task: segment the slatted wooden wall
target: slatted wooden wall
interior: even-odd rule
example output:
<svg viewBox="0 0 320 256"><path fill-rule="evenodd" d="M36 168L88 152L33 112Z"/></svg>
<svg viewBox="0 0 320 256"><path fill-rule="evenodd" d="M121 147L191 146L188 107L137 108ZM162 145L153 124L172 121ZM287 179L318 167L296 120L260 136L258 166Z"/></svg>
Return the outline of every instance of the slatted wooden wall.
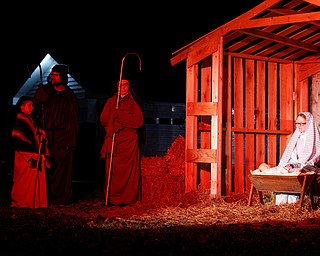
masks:
<svg viewBox="0 0 320 256"><path fill-rule="evenodd" d="M258 60L253 60L235 57L226 58L226 65L231 67L232 78L229 84L232 93L226 97L231 105L231 115L232 120L225 120L232 123L231 129L226 129L227 132L231 132L232 144L231 156L227 157L233 162L227 166L232 166L232 170L227 173L232 176L226 178L229 182L226 186L226 193L242 193L249 190L250 183L248 179L248 175L250 171L256 169L260 163L266 162L273 166L277 165L282 154L290 134L292 133L294 116L293 107L293 74L292 65ZM226 122L223 126L228 127Z"/></svg>

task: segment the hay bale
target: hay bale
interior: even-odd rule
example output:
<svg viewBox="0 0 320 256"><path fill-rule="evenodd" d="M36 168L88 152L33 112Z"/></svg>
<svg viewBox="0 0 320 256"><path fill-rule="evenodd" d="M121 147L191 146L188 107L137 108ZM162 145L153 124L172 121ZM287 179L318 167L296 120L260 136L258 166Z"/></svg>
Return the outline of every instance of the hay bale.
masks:
<svg viewBox="0 0 320 256"><path fill-rule="evenodd" d="M142 171L142 202L161 202L166 203L174 200L184 195L185 189L185 185L184 172L185 168L184 157L184 138L179 135L175 141L172 144L167 153L164 157L142 157L141 167Z"/></svg>

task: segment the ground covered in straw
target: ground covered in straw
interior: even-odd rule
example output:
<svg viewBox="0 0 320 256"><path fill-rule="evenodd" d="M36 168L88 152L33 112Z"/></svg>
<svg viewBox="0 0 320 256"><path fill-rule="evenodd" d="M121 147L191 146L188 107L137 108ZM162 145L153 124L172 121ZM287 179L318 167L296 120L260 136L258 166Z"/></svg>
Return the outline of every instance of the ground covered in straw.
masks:
<svg viewBox="0 0 320 256"><path fill-rule="evenodd" d="M272 202L272 194L265 194L265 204L261 205L258 201L258 196L254 194L252 206L248 206L248 194L243 194L220 198L213 198L201 190L188 193L184 193L184 175L180 161L184 161L184 156L179 149L183 143L179 137L165 157L142 158L143 180L143 201L135 205L122 207L106 206L100 185L88 188L89 184L75 187L75 192L78 196L71 205L50 207L43 209L22 209L12 208L7 205L0 206L0 255L55 255L72 253L74 255L257 255L317 255L320 250L320 209L311 210L310 201L307 197L301 209L298 204L275 206Z"/></svg>
<svg viewBox="0 0 320 256"><path fill-rule="evenodd" d="M11 208L7 206L0 207L0 245L1 255L55 255L71 253L75 255L246 255L316 255L320 248L320 210L311 210L307 199L305 206L301 209L296 205L274 206L271 202L261 206L255 199L252 206L247 206L247 195L226 199L211 199L206 195L199 193L190 193L165 205L156 202L142 203L133 206L119 207L105 207L102 194L98 191L68 206L33 210Z"/></svg>

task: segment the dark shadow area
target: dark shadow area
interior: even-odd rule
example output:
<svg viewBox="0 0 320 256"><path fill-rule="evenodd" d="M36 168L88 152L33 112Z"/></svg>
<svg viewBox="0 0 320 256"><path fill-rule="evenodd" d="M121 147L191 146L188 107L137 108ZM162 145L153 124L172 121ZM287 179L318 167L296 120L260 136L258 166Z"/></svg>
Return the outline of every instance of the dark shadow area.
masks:
<svg viewBox="0 0 320 256"><path fill-rule="evenodd" d="M170 225L167 220L158 222L156 226L152 226L152 218L143 218L143 214L137 216L137 212L132 212L132 208L122 209L114 209L100 206L93 200L93 204L89 205L85 202L81 202L83 208L68 206L61 208L51 208L34 211L4 207L0 209L0 222L1 228L0 237L1 255L55 255L63 253L77 255L210 255L318 255L320 248L320 220L312 218L306 219L302 222L296 221L271 221L224 224L224 220L208 225L205 220L203 224L190 221L190 225L180 225L178 220L172 219ZM108 212L115 212L114 216L108 218ZM190 217L191 212L185 211Z"/></svg>

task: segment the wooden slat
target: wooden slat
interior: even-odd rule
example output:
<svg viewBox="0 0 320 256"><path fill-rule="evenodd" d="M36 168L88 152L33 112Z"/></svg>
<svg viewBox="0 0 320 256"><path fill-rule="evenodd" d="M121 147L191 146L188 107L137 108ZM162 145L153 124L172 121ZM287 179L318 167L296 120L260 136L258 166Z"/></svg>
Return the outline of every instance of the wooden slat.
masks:
<svg viewBox="0 0 320 256"><path fill-rule="evenodd" d="M267 129L269 130L261 129L254 129L236 128L232 128L231 130L235 133L252 134L260 134L279 135L287 135L291 133L293 131L289 130L275 130Z"/></svg>
<svg viewBox="0 0 320 256"><path fill-rule="evenodd" d="M306 13L301 13L282 16L277 17L263 18L248 20L242 23L237 25L235 29L254 28L267 26L274 25L286 25L290 24L303 22L316 21L320 20L320 12L310 12Z"/></svg>
<svg viewBox="0 0 320 256"><path fill-rule="evenodd" d="M201 72L201 102L211 102L211 60L210 58L206 58L202 63ZM210 170L210 164L208 163L207 165L203 164L199 166L200 175L200 179L199 184L203 189L210 192L210 184L211 186L210 179L211 175ZM211 147L211 140L210 142L211 134L211 130L207 130L206 132L201 132L200 135L200 148L203 149L210 149ZM201 123L207 124L207 125L211 126L211 116L201 116Z"/></svg>
<svg viewBox="0 0 320 256"><path fill-rule="evenodd" d="M265 130L265 109L266 105L265 98L266 89L265 74L266 63L263 61L257 61L256 68L257 77L256 88L256 129L263 130L261 129ZM257 134L256 137L256 164L254 168L255 170L262 162L263 164L266 160L265 159L266 155L265 140L265 134Z"/></svg>
<svg viewBox="0 0 320 256"><path fill-rule="evenodd" d="M255 80L255 62L252 60L246 60L245 63L246 72L245 76L246 76L245 82L246 92L245 90L246 95L245 99L246 103L246 116L245 114L246 122L246 129L254 129L255 125L255 105L254 107L255 99L255 88L254 84ZM255 156L255 143L254 134L246 134L246 153L245 157L246 161L246 167L244 173L246 179L245 183L246 191L250 191L250 186L251 184L247 175L251 172L249 171L254 169L255 159L254 154Z"/></svg>
<svg viewBox="0 0 320 256"><path fill-rule="evenodd" d="M189 116L210 116L217 115L217 103L215 102L187 102L186 109L186 115Z"/></svg>
<svg viewBox="0 0 320 256"><path fill-rule="evenodd" d="M232 188L233 184L232 175L233 167L232 160L232 130L231 132L232 124L232 118L233 120L232 111L232 58L229 54L229 56L227 56L226 64L228 64L224 66L225 77L227 80L226 86L227 86L226 90L227 106L227 113L222 118L226 117L227 118L225 122L226 124L226 142L225 140L226 154L225 156L226 160L226 167L227 165L225 176L225 191L228 196L232 193Z"/></svg>
<svg viewBox="0 0 320 256"><path fill-rule="evenodd" d="M280 96L280 102L279 106L280 110L280 129L289 130L293 130L293 123L295 119L293 112L293 65L288 65L280 64L280 71L279 78L280 82L279 86ZM280 139L279 157L281 157L289 141L289 136L281 136Z"/></svg>
<svg viewBox="0 0 320 256"><path fill-rule="evenodd" d="M303 80L308 78L317 73L320 71L320 63L316 64L318 65L313 65L313 66L309 68L304 72L299 75L299 82L303 81Z"/></svg>
<svg viewBox="0 0 320 256"><path fill-rule="evenodd" d="M299 111L297 112L308 111L309 111L309 101L306 99L309 99L309 86L308 79L307 79L302 83L300 83L300 95L301 107Z"/></svg>
<svg viewBox="0 0 320 256"><path fill-rule="evenodd" d="M217 161L211 165L211 193L221 197L222 189L222 172L223 164L222 166L223 150L223 141L222 130L223 126L222 117L225 113L223 110L223 103L224 99L223 90L224 85L223 80L223 38L221 35L219 42L218 49L217 53L212 56L213 65L212 76L212 100L218 103L218 115L212 117L212 133L213 135L211 139L212 148L217 150Z"/></svg>
<svg viewBox="0 0 320 256"><path fill-rule="evenodd" d="M198 84L198 65L190 66L186 71L187 75L186 77L187 81L186 88L187 93L186 98L186 102L197 102ZM186 116L186 153L188 149L192 149L190 150L197 149L198 138L197 140L197 116ZM185 192L193 191L197 189L197 166L194 162L190 162L186 161L185 168Z"/></svg>
<svg viewBox="0 0 320 256"><path fill-rule="evenodd" d="M188 149L186 152L186 161L190 163L216 163L216 160L217 150L209 149Z"/></svg>
<svg viewBox="0 0 320 256"><path fill-rule="evenodd" d="M242 53L226 52L225 55L230 55L234 57L236 57L250 59L264 61L279 63L285 63L289 64L293 62L290 60L281 59L277 58L267 57L254 55L244 54Z"/></svg>
<svg viewBox="0 0 320 256"><path fill-rule="evenodd" d="M234 58L234 118L234 128L243 128L243 124L244 118L243 119L244 112L243 105L244 107L243 82L243 64L242 59L238 58ZM243 164L244 162L244 134L234 134L234 163L235 161L234 168L234 193L244 193L244 168Z"/></svg>
<svg viewBox="0 0 320 256"><path fill-rule="evenodd" d="M268 129L275 130L276 130L277 126L277 71L277 64L273 63L268 63L268 110L267 108L268 114ZM272 166L273 166L277 165L276 150L276 135L268 135L268 163Z"/></svg>
<svg viewBox="0 0 320 256"><path fill-rule="evenodd" d="M295 47L293 48L299 48L314 52L318 52L320 51L320 47L319 47L315 45L300 41L301 40L296 40L290 37L290 38L276 34L272 33L265 32L257 29L244 29L246 30L241 30L243 33L255 36L261 38L270 40L270 44L272 42L277 42L283 45ZM303 36L302 34L301 37Z"/></svg>
<svg viewBox="0 0 320 256"><path fill-rule="evenodd" d="M320 73L317 73L319 74L313 76L312 79L311 98L312 99L311 104L311 111L314 117L314 119L318 125L319 131L320 129Z"/></svg>

